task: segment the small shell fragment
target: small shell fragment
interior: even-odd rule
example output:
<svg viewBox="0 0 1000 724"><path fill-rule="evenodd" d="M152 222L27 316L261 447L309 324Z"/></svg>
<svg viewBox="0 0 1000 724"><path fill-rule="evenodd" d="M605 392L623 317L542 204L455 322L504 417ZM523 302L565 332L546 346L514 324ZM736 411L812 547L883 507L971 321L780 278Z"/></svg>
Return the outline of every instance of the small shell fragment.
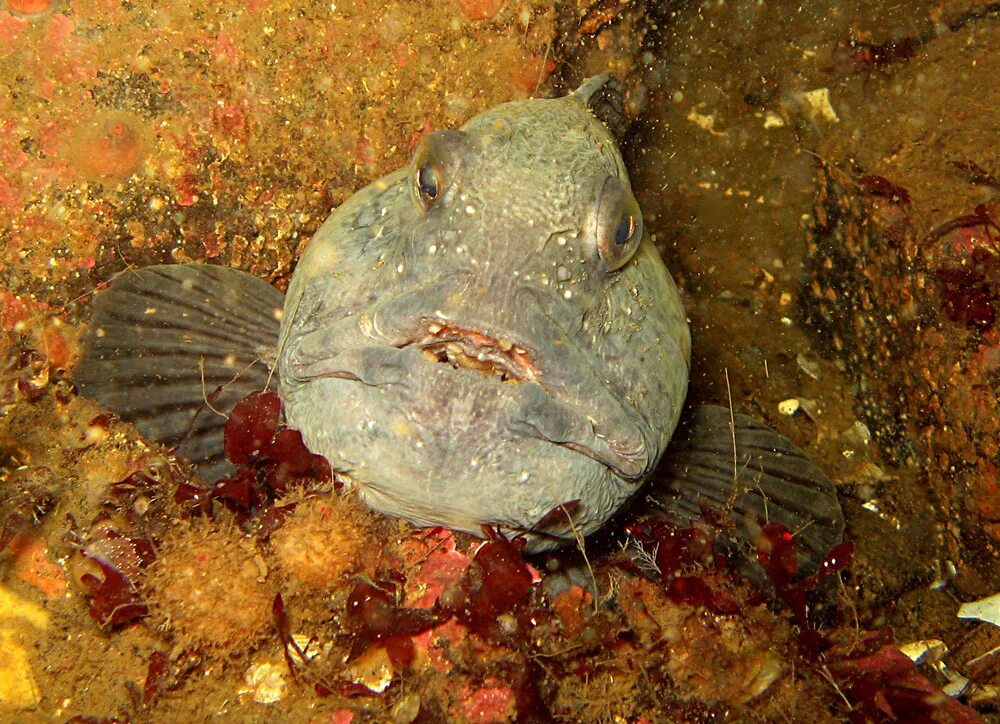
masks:
<svg viewBox="0 0 1000 724"><path fill-rule="evenodd" d="M937 639L928 639L915 641L899 646L899 650L916 664L927 663L933 663L939 660L949 650L944 641Z"/></svg>
<svg viewBox="0 0 1000 724"><path fill-rule="evenodd" d="M798 94L797 99L804 114L815 123L823 122L828 123L839 123L839 118L831 103L829 88L823 87Z"/></svg>
<svg viewBox="0 0 1000 724"><path fill-rule="evenodd" d="M779 115L769 110L765 115L763 127L767 129L784 127L786 125L784 119Z"/></svg>
<svg viewBox="0 0 1000 724"><path fill-rule="evenodd" d="M818 361L807 357L804 354L800 353L796 356L797 367L814 380L818 380L820 377L820 365Z"/></svg>
<svg viewBox="0 0 1000 724"><path fill-rule="evenodd" d="M965 603L960 606L957 613L958 617L964 619L974 619L1000 626L1000 593L995 593L989 597Z"/></svg>
<svg viewBox="0 0 1000 724"><path fill-rule="evenodd" d="M780 414L788 416L794 415L799 410L801 405L799 400L796 398L789 398L778 403L778 410Z"/></svg>
<svg viewBox="0 0 1000 724"><path fill-rule="evenodd" d="M254 701L263 704L271 704L281 700L284 696L287 685L283 675L283 666L268 662L260 662L250 666L244 676L245 687L237 693L241 694L252 693Z"/></svg>
<svg viewBox="0 0 1000 724"><path fill-rule="evenodd" d="M808 418L814 422L816 422L820 413L820 407L816 400L807 398L798 398L801 410Z"/></svg>
<svg viewBox="0 0 1000 724"><path fill-rule="evenodd" d="M384 648L380 647L373 647L354 660L344 673L347 678L355 683L363 685L375 693L381 693L391 684L393 676L393 667Z"/></svg>

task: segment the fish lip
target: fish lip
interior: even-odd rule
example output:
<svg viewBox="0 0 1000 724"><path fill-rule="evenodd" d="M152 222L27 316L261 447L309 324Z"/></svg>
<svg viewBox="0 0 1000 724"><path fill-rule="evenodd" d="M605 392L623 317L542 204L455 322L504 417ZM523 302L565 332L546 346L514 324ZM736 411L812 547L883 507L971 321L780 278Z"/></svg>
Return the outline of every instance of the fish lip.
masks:
<svg viewBox="0 0 1000 724"><path fill-rule="evenodd" d="M337 378L352 381L370 387L393 388L407 407L420 399L426 402L450 397L436 387L443 379L458 380L461 375L467 380L477 380L476 384L494 387L506 401L506 427L515 434L535 438L571 450L604 466L625 481L639 482L648 471L652 455L641 429L633 423L628 427L632 434L617 442L602 435L590 414L575 401L565 395L565 390L542 375L515 385L495 382L479 371L459 368L445 371L443 377L413 374L419 369L430 371L435 363L428 362L419 343L403 341L389 345L385 341L351 348L335 355L311 362L292 363L295 378L300 384L322 378Z"/></svg>
<svg viewBox="0 0 1000 724"><path fill-rule="evenodd" d="M506 336L499 337L482 330L432 319L425 319L416 327L422 330L396 346L401 349L412 346L422 350L429 361L437 363L449 362L455 368L473 369L489 377L497 377L501 382L517 383L537 380L539 373L531 352L523 345Z"/></svg>
<svg viewBox="0 0 1000 724"><path fill-rule="evenodd" d="M659 444L647 421L625 401L617 398L583 349L572 343L548 349L544 344L536 348L528 341L481 325L465 325L456 313L413 314L413 307L425 305L424 297L436 292L454 293L449 280L421 287L419 298L412 294L374 305L364 312L302 334L288 346L281 364L288 382L300 384L320 378L341 378L371 387L392 388L409 406L420 396L440 399L440 391L430 390L431 380L455 380L460 387L473 381L493 387L506 401L507 425L511 431L558 445L598 462L622 480L639 483L659 457ZM452 368L426 358L436 345L450 343L459 345L463 354L482 352L513 384L505 384L475 369ZM540 304L537 310L558 339L567 340L572 337L553 311ZM436 372L432 376L414 375L419 369Z"/></svg>
<svg viewBox="0 0 1000 724"><path fill-rule="evenodd" d="M506 383L534 382L544 397L543 407L563 419L574 432L564 440L557 430L549 430L524 418L511 419L510 427L531 436L565 448L590 458L608 468L625 480L636 481L643 479L650 466L648 443L641 427L632 423L640 441L637 447L618 444L601 435L593 418L580 405L569 399L559 384L554 384L535 362L535 356L529 345L514 341L510 336L498 337L484 331L435 317L424 317L410 326L404 340L394 345L397 349L418 348L435 364L450 360L457 373L467 366L450 357L445 360L433 358L432 352L449 344L458 345L465 356L473 357L482 354L490 364L506 373ZM495 370L473 369L486 377L496 377ZM525 398L532 396L525 391Z"/></svg>

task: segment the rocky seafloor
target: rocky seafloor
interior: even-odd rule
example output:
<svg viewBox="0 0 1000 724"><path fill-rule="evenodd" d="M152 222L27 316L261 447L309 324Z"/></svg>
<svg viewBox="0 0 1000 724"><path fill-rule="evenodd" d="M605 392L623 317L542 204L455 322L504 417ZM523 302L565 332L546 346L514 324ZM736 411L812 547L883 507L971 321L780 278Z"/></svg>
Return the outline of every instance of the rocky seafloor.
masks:
<svg viewBox="0 0 1000 724"><path fill-rule="evenodd" d="M14 720L145 721L227 717L244 721L599 721L976 720L996 716L1000 636L988 602L997 591L997 349L996 94L998 9L989 3L592 2L184 3L18 1L0 6L0 240L0 521L0 716ZM758 544L767 583L762 590L714 554L712 524L676 531L655 516L624 517L586 546L587 580L566 582L565 571L580 569L580 550L524 560L517 542L416 530L366 511L276 418L273 400L252 400L226 446L241 472L223 485L207 486L188 466L73 389L72 373L92 294L121 270L167 261L208 262L241 268L284 288L301 251L330 210L367 182L406 163L419 137L507 99L557 92L604 68L622 77L634 126L625 149L647 226L685 293L696 348L690 395L761 417L805 449L839 486L848 520L847 541L822 576L798 581L786 568L795 539L772 527Z"/></svg>

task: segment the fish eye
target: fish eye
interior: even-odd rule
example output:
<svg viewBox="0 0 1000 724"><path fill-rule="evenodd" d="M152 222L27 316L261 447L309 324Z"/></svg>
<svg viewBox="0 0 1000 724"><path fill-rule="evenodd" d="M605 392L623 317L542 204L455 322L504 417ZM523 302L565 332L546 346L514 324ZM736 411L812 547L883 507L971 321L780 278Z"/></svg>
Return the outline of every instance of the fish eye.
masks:
<svg viewBox="0 0 1000 724"><path fill-rule="evenodd" d="M428 211L442 199L454 179L466 138L465 132L457 131L437 131L424 136L418 145L411 163L411 187L414 198L424 211Z"/></svg>
<svg viewBox="0 0 1000 724"><path fill-rule="evenodd" d="M634 196L628 188L620 179L608 176L601 186L597 202L597 215L596 244L599 255L610 272L622 268L631 258L638 248L643 232L641 212Z"/></svg>
<svg viewBox="0 0 1000 724"><path fill-rule="evenodd" d="M440 186L440 170L431 163L423 163L417 170L417 184L419 192L427 204L432 202L438 197Z"/></svg>
<svg viewBox="0 0 1000 724"><path fill-rule="evenodd" d="M634 235L636 227L636 221L634 215L627 209L623 211L615 237L615 243L620 246L626 245Z"/></svg>

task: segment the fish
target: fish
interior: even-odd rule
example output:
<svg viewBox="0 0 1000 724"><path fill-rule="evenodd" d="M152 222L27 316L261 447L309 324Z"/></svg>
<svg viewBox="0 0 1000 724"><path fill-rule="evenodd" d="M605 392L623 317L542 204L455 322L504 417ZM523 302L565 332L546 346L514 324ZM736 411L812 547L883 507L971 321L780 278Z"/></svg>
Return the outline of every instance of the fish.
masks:
<svg viewBox="0 0 1000 724"><path fill-rule="evenodd" d="M619 146L623 123L621 85L603 73L563 97L505 102L474 117L460 128L434 131L421 138L408 164L354 193L321 224L296 265L285 297L261 279L240 271L206 264L167 264L123 272L97 297L74 378L82 394L98 401L198 465L207 479L222 474L222 416L205 412L207 391L217 390L211 406L225 413L246 393L277 387L287 425L300 431L309 450L324 456L371 508L419 526L441 526L481 536L485 527L525 539L528 552L558 547L595 532L629 502L644 496L681 523L698 519L709 505L726 510L743 540L752 541L768 517L804 534L798 545L806 565L815 564L843 533L843 518L832 482L796 446L758 421L714 405L685 412L692 340L680 292L646 231Z"/></svg>

